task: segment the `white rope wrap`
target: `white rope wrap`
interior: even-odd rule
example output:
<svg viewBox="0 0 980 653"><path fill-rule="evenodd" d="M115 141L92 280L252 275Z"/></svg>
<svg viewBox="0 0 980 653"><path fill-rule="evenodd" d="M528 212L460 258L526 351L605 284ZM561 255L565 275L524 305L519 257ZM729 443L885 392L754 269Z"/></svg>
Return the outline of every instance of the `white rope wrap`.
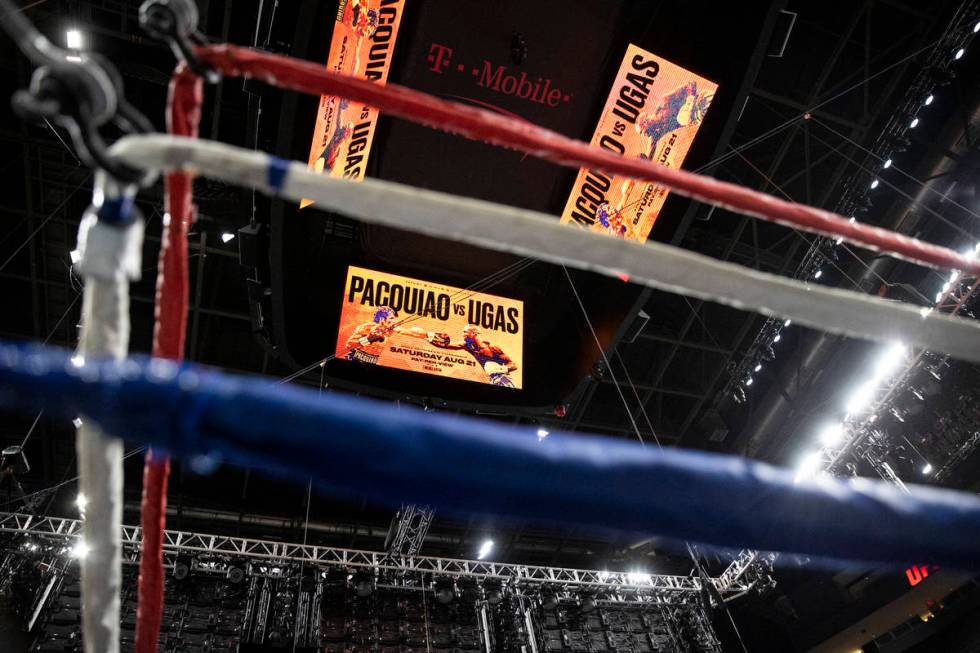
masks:
<svg viewBox="0 0 980 653"><path fill-rule="evenodd" d="M87 500L83 541L88 550L81 560L82 627L85 653L118 653L120 649L119 635L122 550L121 535L123 496L123 440L104 433L95 423L86 418L77 432L76 444L79 478L79 491ZM129 281L139 277L143 224L139 219L125 229L98 223L90 211L83 219L79 229L79 250L82 258L75 268L85 279L78 355L84 357L111 357L120 360L127 355L130 333L129 308Z"/></svg>
<svg viewBox="0 0 980 653"><path fill-rule="evenodd" d="M269 182L283 176L270 173L271 156L210 141L160 135L126 137L113 146L112 153L131 166L149 170L188 169L202 175L295 200L310 198L322 207L365 221L486 247L613 276L625 274L635 283L786 319L826 331L876 341L896 341L980 363L980 323L858 293L806 283L728 263L662 243L624 241L562 225L547 214L370 179L355 184L316 173L299 162L290 162L282 183L274 189Z"/></svg>

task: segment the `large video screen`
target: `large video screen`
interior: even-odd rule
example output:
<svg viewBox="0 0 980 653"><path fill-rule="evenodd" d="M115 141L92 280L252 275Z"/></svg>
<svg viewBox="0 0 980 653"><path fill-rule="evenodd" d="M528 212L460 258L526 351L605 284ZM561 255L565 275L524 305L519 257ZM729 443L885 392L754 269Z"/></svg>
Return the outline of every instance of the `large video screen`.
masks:
<svg viewBox="0 0 980 653"><path fill-rule="evenodd" d="M635 45L630 44L607 99L592 139L592 144L628 157L645 158L667 167L680 167L712 102L718 85ZM666 187L583 168L579 172L561 217L562 222L629 240L646 241L669 193Z"/></svg>
<svg viewBox="0 0 980 653"><path fill-rule="evenodd" d="M336 347L336 357L362 365L373 365L515 389L522 389L522 374L524 307L521 301L358 267L350 266L347 274Z"/></svg>

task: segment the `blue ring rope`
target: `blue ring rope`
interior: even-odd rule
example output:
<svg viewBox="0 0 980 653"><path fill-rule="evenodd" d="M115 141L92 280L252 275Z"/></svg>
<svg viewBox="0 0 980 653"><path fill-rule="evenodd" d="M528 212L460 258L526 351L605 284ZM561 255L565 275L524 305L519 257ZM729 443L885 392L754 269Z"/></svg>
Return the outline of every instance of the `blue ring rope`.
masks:
<svg viewBox="0 0 980 653"><path fill-rule="evenodd" d="M736 457L675 449L644 448L625 440L555 433L539 443L534 431L471 418L424 412L342 394L318 394L312 390L139 357L119 363L95 361L76 369L69 361L69 352L51 348L18 346L0 342L0 406L23 412L43 409L70 419L81 412L114 434L158 447L182 457L204 454L302 481L313 476L321 489L334 493L359 494L390 505L409 500L460 513L479 513L587 526L597 530L659 535L724 547L744 547L881 563L930 563L965 569L980 569L980 496L915 485L908 494L882 481L826 479L795 484L790 471Z"/></svg>

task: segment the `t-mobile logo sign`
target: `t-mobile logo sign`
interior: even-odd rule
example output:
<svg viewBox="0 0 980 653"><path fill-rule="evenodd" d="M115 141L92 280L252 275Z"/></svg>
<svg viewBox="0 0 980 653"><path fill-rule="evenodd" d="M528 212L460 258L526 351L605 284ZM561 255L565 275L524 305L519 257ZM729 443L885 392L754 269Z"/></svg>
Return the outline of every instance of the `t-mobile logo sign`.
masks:
<svg viewBox="0 0 980 653"><path fill-rule="evenodd" d="M500 93L550 107L556 107L573 99L573 95L563 91L553 83L553 79L541 76L529 75L522 70L519 74L512 72L506 65L496 65L485 59L479 65L471 66L461 62L455 62L453 57L454 49L443 44L431 43L427 58L430 72L437 74L451 73L468 75L474 79L476 85Z"/></svg>

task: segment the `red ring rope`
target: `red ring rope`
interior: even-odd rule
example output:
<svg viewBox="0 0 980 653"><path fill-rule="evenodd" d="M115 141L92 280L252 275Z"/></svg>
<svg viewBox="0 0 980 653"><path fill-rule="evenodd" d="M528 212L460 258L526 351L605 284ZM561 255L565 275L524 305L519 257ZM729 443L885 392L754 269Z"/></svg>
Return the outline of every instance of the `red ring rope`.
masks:
<svg viewBox="0 0 980 653"><path fill-rule="evenodd" d="M842 237L849 242L925 265L980 273L980 262L951 250L874 226L853 222L842 216L814 207L790 202L741 186L679 169L666 167L638 158L627 158L535 125L481 109L444 100L394 84L382 85L336 73L312 63L230 45L199 46L194 52L222 74L256 78L274 86L316 95L334 95L369 104L388 114L477 140L508 147L569 167L585 167L662 184L683 195L722 206L749 215L829 237Z"/></svg>
<svg viewBox="0 0 980 653"><path fill-rule="evenodd" d="M184 354L188 298L188 264L187 231L194 218L194 207L192 201L192 173L170 173L166 179L165 212L158 264L154 333L152 354L156 357L180 360ZM163 538L166 516L167 487L170 468L169 458L150 451L145 458L141 512L142 533L135 646L136 653L156 653L162 616L164 583L163 576ZM170 82L167 114L168 130L171 134L197 137L203 93L202 81L183 64L179 64Z"/></svg>

